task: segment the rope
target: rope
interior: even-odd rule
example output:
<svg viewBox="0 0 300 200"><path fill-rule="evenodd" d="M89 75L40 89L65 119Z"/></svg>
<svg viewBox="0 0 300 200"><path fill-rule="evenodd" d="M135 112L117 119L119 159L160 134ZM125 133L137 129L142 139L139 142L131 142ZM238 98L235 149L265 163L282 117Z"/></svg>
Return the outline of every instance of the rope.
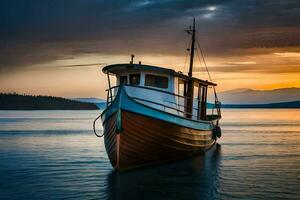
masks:
<svg viewBox="0 0 300 200"><path fill-rule="evenodd" d="M199 66L200 70L202 70L202 62L200 58L200 54L199 56L200 53L198 52L198 48L195 49L197 49L197 53L196 54L200 64L200 68Z"/></svg>
<svg viewBox="0 0 300 200"><path fill-rule="evenodd" d="M213 82L207 66L204 56L203 51L199 43L198 39L196 39L197 45L198 45L197 52L200 56L201 55L202 60L206 70L209 77L210 82ZM219 102L216 91L214 84L212 87L213 87L214 94L215 100L215 104L213 108L212 113L214 113L214 109L216 108L219 115L221 115L220 106L221 106L221 102ZM201 64L201 61L199 57L200 62Z"/></svg>
<svg viewBox="0 0 300 200"><path fill-rule="evenodd" d="M96 126L96 121L101 117L101 113L94 121L93 124L93 128L94 134L98 137L103 137L104 134L104 130L103 133L102 135L99 135L97 134L95 124Z"/></svg>
<svg viewBox="0 0 300 200"><path fill-rule="evenodd" d="M198 54L200 50L200 54L204 65L206 70L209 77L210 82L213 82L207 66L204 56L203 51L199 43L198 39L196 39L198 47L197 50ZM215 99L215 101L218 101L216 90L214 85L213 87Z"/></svg>
<svg viewBox="0 0 300 200"><path fill-rule="evenodd" d="M203 61L203 63L205 67L209 77L211 83L212 81L212 79L207 67L207 66L203 53L202 49L199 43L198 39L195 41L197 41L198 49L197 47L197 52L200 51L200 54Z"/></svg>

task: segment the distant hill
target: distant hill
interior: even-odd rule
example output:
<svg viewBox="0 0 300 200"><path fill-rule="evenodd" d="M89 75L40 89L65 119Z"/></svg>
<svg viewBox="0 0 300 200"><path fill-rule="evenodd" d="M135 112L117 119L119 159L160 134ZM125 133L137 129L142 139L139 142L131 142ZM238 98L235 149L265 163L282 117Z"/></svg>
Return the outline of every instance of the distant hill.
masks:
<svg viewBox="0 0 300 200"><path fill-rule="evenodd" d="M59 97L45 96L40 96L22 95L14 93L15 94L6 94L0 93L0 110L94 110L99 109L95 104L76 101Z"/></svg>
<svg viewBox="0 0 300 200"><path fill-rule="evenodd" d="M294 101L290 102L284 102L278 103L260 104L222 104L221 107L224 108L239 108L243 109L248 108L300 108L300 101ZM213 106L213 104L209 103L208 106L208 108L212 108Z"/></svg>
<svg viewBox="0 0 300 200"><path fill-rule="evenodd" d="M88 98L71 98L71 100L74 100L82 102L97 103L106 103L106 100L98 98L92 97Z"/></svg>
<svg viewBox="0 0 300 200"><path fill-rule="evenodd" d="M106 107L106 100L98 98L94 98L92 97L90 98L72 98L72 100L74 100L82 102L91 103L95 104L101 109L105 109Z"/></svg>
<svg viewBox="0 0 300 200"><path fill-rule="evenodd" d="M300 88L280 88L282 89L267 90L263 90L241 89L237 89L218 93L218 97L220 101L224 104L260 104L277 103L286 102L299 101L300 99ZM210 101L214 98L210 97Z"/></svg>

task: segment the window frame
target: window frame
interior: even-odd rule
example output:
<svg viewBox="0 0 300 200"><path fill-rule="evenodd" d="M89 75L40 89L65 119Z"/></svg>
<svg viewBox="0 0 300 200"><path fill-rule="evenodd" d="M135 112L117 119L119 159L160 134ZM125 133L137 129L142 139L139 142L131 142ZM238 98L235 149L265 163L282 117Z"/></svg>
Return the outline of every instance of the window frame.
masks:
<svg viewBox="0 0 300 200"><path fill-rule="evenodd" d="M128 76L126 75L120 75L119 78L119 85L127 85L128 83ZM126 77L126 83L122 83L121 79L122 80L123 77L125 79Z"/></svg>
<svg viewBox="0 0 300 200"><path fill-rule="evenodd" d="M132 73L134 74L129 74L129 85L136 85L140 85L141 81L141 73ZM133 76L138 76L139 77L138 82L139 83L135 83L133 84L132 81L132 77L135 77Z"/></svg>
<svg viewBox="0 0 300 200"><path fill-rule="evenodd" d="M162 89L168 89L169 87L169 77L167 76L158 75L154 74L147 74L149 73L145 74L145 81L144 85L148 87L152 87ZM162 78L167 80L166 83L166 87L162 87L157 84L157 78ZM147 75L148 77L150 76L154 77L154 85L147 84Z"/></svg>

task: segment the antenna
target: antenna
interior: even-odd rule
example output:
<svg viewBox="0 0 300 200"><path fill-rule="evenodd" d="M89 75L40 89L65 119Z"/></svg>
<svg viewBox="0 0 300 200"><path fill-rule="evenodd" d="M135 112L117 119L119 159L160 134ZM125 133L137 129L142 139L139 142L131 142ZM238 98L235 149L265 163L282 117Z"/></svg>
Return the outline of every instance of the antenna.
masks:
<svg viewBox="0 0 300 200"><path fill-rule="evenodd" d="M133 64L133 60L134 56L132 53L131 58L130 64Z"/></svg>

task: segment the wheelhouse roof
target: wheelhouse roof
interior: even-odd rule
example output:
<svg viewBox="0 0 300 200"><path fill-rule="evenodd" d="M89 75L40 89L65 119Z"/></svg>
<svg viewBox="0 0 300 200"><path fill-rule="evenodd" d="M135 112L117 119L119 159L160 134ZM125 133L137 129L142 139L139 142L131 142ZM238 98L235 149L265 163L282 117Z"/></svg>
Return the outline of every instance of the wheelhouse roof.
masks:
<svg viewBox="0 0 300 200"><path fill-rule="evenodd" d="M103 73L108 74L106 73L118 74L124 72L125 70L128 71L148 71L159 72L168 74L172 74L176 72L175 71L171 69L164 68L155 66L138 64L115 64L113 65L109 65L103 68L102 71Z"/></svg>
<svg viewBox="0 0 300 200"><path fill-rule="evenodd" d="M102 72L106 74L109 73L118 75L119 74L125 71L127 72L134 71L149 71L167 74L182 78L188 80L190 77L186 75L181 72L176 72L175 70L166 68L148 65L136 64L130 64L125 63L127 64L117 64L109 65L103 68L102 71ZM192 77L192 80L196 82L198 82L204 85L211 85L216 86L217 84L210 82L206 80L199 79L194 77Z"/></svg>

